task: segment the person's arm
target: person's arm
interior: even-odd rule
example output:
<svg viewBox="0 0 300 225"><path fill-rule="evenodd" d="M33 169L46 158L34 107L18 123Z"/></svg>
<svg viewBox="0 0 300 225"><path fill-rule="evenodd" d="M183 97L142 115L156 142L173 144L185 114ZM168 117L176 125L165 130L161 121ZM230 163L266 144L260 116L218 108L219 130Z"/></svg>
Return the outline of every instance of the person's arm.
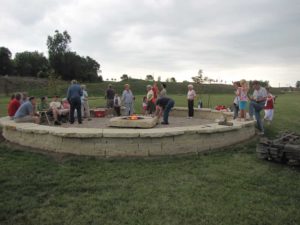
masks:
<svg viewBox="0 0 300 225"><path fill-rule="evenodd" d="M268 95L266 91L267 90L263 90L263 96L258 98L257 99L258 102L266 101Z"/></svg>
<svg viewBox="0 0 300 225"><path fill-rule="evenodd" d="M163 109L161 106L157 105L155 114L157 118L158 121L162 115Z"/></svg>

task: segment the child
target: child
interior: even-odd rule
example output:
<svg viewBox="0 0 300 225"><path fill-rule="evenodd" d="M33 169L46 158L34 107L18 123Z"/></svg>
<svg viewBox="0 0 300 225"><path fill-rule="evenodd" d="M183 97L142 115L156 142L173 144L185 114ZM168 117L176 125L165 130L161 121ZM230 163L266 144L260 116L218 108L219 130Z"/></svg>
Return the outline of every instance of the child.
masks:
<svg viewBox="0 0 300 225"><path fill-rule="evenodd" d="M265 113L264 120L268 121L268 123L272 123L270 122L273 120L274 110L275 96L274 96L270 93L270 89L268 88L266 88L267 92L267 98L264 109Z"/></svg>
<svg viewBox="0 0 300 225"><path fill-rule="evenodd" d="M143 98L142 107L142 111L145 116L147 113L148 104L147 103L147 98L145 95Z"/></svg>
<svg viewBox="0 0 300 225"><path fill-rule="evenodd" d="M120 107L121 109L121 100L117 93L115 93L113 103L114 101L114 109L117 115L117 116L121 116Z"/></svg>
<svg viewBox="0 0 300 225"><path fill-rule="evenodd" d="M234 88L236 89L234 93L235 93L235 97L233 103L233 110L234 114L233 119L237 119L238 118L239 110L239 103L238 88L241 87L240 83L241 82L237 81L233 83Z"/></svg>
<svg viewBox="0 0 300 225"><path fill-rule="evenodd" d="M237 94L237 95L239 98L239 105L240 115L241 121L245 121L246 117L246 109L248 98L247 96L248 92L248 85L246 81L247 80L242 79L240 82L241 87L238 87Z"/></svg>

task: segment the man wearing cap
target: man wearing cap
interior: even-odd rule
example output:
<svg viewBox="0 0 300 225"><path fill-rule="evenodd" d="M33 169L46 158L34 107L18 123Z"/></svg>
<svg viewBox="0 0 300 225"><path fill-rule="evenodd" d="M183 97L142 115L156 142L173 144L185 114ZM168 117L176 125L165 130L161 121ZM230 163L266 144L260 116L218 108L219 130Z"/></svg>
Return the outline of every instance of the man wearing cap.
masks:
<svg viewBox="0 0 300 225"><path fill-rule="evenodd" d="M253 120L253 115L254 115L257 122L257 126L260 131L260 134L263 135L264 133L264 129L263 124L260 117L260 111L264 108L267 97L267 92L265 88L260 86L259 82L254 80L252 85L254 90L252 97L248 97L250 98L249 111L250 119Z"/></svg>

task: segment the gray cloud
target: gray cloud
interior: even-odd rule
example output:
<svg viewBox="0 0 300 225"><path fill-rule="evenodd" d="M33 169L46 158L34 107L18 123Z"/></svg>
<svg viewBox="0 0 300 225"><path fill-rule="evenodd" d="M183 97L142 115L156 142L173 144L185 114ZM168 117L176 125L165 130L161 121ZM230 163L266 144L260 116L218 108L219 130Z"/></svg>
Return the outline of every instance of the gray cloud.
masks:
<svg viewBox="0 0 300 225"><path fill-rule="evenodd" d="M102 66L104 76L114 76L118 77L123 73L144 76L150 72L164 77L176 75L179 80L188 79L201 68L209 75L217 77L221 76L228 80L237 79L241 77L271 80L274 85L280 82L286 82L287 77L292 84L298 79L300 54L300 29L298 29L300 21L300 2L296 0L283 1L279 0L256 0L247 2L235 0L223 1L219 0L205 1L189 0L185 1L165 0L129 0L125 1L109 0L94 1L90 0L48 1L29 0L25 1L5 1L1 6L0 13L4 16L0 23L0 43L14 51L37 50L46 52L46 38L56 29L68 31L72 37L71 48L80 54L92 56L99 61Z"/></svg>

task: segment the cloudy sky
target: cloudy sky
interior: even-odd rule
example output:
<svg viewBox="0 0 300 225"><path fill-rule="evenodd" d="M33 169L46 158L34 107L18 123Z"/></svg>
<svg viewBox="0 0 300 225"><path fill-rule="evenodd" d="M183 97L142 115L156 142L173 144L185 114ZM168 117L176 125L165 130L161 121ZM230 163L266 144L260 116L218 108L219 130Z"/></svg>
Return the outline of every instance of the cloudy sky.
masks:
<svg viewBox="0 0 300 225"><path fill-rule="evenodd" d="M148 74L152 74L156 77L161 76L162 80L173 76L180 80L189 80L200 69L204 70L204 75L217 79L230 81L243 78L269 80L273 86L295 85L296 80L300 80L300 0L253 0L249 1L235 0L113 0L1 0L0 39L0 46L8 47L13 54L26 50L43 52L47 55L46 39L48 35L53 35L55 30L63 31L67 30L72 38L71 49L84 56L91 56L99 62L105 79L113 77L118 78L125 73L132 77L143 78Z"/></svg>

